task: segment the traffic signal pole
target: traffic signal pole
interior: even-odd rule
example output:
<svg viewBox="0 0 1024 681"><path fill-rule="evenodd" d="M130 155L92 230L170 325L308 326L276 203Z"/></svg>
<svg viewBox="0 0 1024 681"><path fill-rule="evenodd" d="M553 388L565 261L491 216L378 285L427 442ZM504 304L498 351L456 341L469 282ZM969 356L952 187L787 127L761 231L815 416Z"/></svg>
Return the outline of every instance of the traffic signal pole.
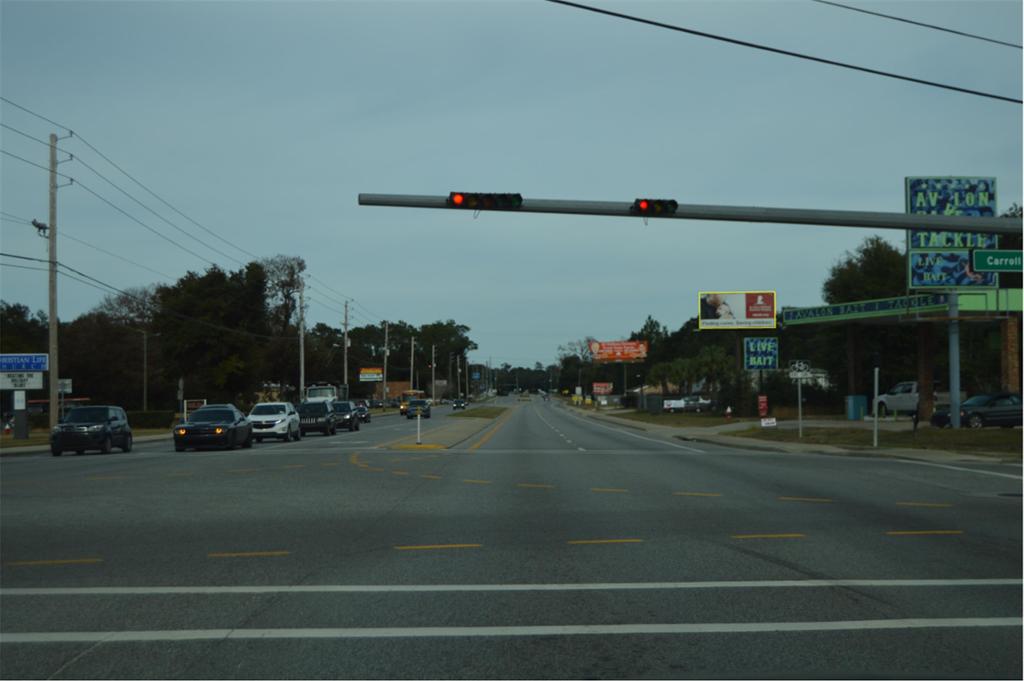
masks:
<svg viewBox="0 0 1024 681"><path fill-rule="evenodd" d="M932 215L877 212L684 204L679 204L674 213L667 213L656 216L637 213L633 208L633 202L617 201L592 201L524 198L520 207L512 210L483 211L506 213L539 213L595 215L641 218L801 224L819 226L908 230L917 229L1010 235L1021 233L1023 223L1021 218ZM358 204L364 206L455 209L449 204L447 196L387 194L358 194Z"/></svg>

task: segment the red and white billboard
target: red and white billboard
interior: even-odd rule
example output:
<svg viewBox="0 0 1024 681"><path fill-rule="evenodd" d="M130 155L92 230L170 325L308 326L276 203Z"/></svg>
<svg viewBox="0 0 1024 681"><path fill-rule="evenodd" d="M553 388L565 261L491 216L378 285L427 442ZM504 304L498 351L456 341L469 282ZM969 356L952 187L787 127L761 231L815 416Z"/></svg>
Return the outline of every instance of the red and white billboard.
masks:
<svg viewBox="0 0 1024 681"><path fill-rule="evenodd" d="M646 360L649 345L647 341L617 341L603 342L594 340L589 343L594 362L634 362Z"/></svg>
<svg viewBox="0 0 1024 681"><path fill-rule="evenodd" d="M699 307L699 329L776 329L776 293L772 291L727 291L725 292L700 292L698 301Z"/></svg>
<svg viewBox="0 0 1024 681"><path fill-rule="evenodd" d="M612 394L612 390L613 384L609 382L594 382L592 388L592 393L595 395L608 395Z"/></svg>

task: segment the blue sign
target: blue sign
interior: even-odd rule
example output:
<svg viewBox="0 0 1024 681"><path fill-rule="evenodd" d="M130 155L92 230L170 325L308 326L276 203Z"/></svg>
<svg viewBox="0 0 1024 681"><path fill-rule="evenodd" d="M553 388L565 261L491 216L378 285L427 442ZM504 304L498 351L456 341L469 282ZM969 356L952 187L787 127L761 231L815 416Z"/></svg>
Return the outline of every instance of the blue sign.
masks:
<svg viewBox="0 0 1024 681"><path fill-rule="evenodd" d="M48 353L30 354L9 354L5 353L0 355L0 372L33 372L48 371Z"/></svg>
<svg viewBox="0 0 1024 681"><path fill-rule="evenodd" d="M998 275L983 275L973 271L969 249L998 249L998 237L994 235L945 231L911 230L907 232L908 260L908 288L967 288L994 287L998 285ZM949 215L991 217L996 215L996 177L908 177L905 181L906 211L911 214Z"/></svg>
<svg viewBox="0 0 1024 681"><path fill-rule="evenodd" d="M779 339L775 337L746 337L744 341L744 369L749 370L778 369L779 357Z"/></svg>
<svg viewBox="0 0 1024 681"><path fill-rule="evenodd" d="M479 371L473 371L471 375L471 380L480 380L480 376L481 376Z"/></svg>

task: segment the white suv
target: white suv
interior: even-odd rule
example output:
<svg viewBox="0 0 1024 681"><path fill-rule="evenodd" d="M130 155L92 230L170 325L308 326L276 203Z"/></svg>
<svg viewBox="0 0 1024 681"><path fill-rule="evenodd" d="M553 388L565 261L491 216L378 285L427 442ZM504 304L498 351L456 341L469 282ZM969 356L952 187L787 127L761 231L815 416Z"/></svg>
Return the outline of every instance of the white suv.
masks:
<svg viewBox="0 0 1024 681"><path fill-rule="evenodd" d="M264 437L280 438L285 441L291 439L298 440L302 437L298 412L291 403L283 402L267 402L255 405L249 415L249 419L252 423L255 440L260 443Z"/></svg>

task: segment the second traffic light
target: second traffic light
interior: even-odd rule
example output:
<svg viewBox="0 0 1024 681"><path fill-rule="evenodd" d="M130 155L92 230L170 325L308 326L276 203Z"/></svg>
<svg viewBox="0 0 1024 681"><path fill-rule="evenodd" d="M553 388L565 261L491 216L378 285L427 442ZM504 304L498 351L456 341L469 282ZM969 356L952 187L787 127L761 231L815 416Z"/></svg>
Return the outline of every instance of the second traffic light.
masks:
<svg viewBox="0 0 1024 681"><path fill-rule="evenodd" d="M679 204L674 200L666 199L637 198L632 205L630 209L632 213L644 216L663 216L675 214Z"/></svg>
<svg viewBox="0 0 1024 681"><path fill-rule="evenodd" d="M474 210L517 210L522 207L523 199L521 194L515 193L483 193L451 192L447 200L447 205L452 208L460 208Z"/></svg>

